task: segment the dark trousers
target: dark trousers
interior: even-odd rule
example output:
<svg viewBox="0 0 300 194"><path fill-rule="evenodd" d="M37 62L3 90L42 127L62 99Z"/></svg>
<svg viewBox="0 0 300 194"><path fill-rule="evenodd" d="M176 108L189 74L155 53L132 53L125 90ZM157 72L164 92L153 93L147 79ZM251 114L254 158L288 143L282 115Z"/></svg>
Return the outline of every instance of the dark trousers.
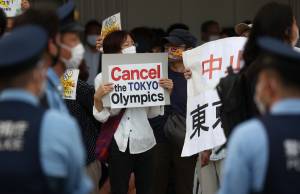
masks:
<svg viewBox="0 0 300 194"><path fill-rule="evenodd" d="M193 194L193 186L195 169L197 158L197 156L186 157L182 158L181 155L182 147L173 145L170 143L160 143L155 146L154 152L155 168L154 189L153 194L165 194L169 193L180 194Z"/></svg>
<svg viewBox="0 0 300 194"><path fill-rule="evenodd" d="M129 148L127 148L126 152L120 152L115 140L113 140L110 150L110 155L108 160L109 168L109 174L112 194L128 194L128 188L130 176L133 171L135 176L136 194L152 194L153 184L153 177L154 173L153 171L154 167L153 160L153 149L150 150L144 153L138 154L129 154Z"/></svg>

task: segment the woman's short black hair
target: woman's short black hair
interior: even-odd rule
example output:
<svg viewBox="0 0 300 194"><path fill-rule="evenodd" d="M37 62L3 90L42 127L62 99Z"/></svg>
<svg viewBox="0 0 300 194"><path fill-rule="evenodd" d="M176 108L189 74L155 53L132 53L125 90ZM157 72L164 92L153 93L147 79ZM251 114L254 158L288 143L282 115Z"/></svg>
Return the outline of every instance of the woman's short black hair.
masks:
<svg viewBox="0 0 300 194"><path fill-rule="evenodd" d="M118 30L120 31L115 31L107 35L103 41L103 52L106 54L120 53L122 49L121 47L124 41L126 41L126 39L128 35L132 37L129 32L125 31Z"/></svg>
<svg viewBox="0 0 300 194"><path fill-rule="evenodd" d="M262 7L258 12L255 17L253 21L253 26L251 30L249 38L245 46L243 57L245 61L245 67L247 67L256 59L260 52L257 42L258 37L267 36L275 38L280 40L284 42L290 42L291 30L294 20L294 15L291 7L285 4L275 3L277 2L271 2Z"/></svg>

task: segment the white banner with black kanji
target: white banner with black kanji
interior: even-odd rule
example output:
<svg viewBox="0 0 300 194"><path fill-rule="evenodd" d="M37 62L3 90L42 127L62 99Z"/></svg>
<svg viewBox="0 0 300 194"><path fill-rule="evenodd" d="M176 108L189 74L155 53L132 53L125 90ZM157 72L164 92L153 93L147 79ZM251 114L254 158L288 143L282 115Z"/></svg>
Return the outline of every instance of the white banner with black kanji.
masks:
<svg viewBox="0 0 300 194"><path fill-rule="evenodd" d="M220 109L221 103L216 90L215 89L221 78L227 75L227 68L231 65L235 71L239 71L242 65L241 59L242 51L246 41L246 38L242 37L232 37L210 42L196 48L183 53L184 65L192 70L192 78L188 82L188 88L187 92L188 96L186 122L186 134L185 141L182 153L182 157L190 156L201 152L205 150L212 149L225 143L226 139L221 125L220 114Z"/></svg>

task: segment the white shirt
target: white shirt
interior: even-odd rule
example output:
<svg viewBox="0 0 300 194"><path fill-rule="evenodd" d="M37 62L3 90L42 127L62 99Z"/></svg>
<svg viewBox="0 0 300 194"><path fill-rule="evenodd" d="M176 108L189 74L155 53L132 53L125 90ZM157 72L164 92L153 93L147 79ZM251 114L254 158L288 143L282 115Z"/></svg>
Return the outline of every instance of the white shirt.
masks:
<svg viewBox="0 0 300 194"><path fill-rule="evenodd" d="M130 154L137 154L145 152L153 148L156 144L155 136L148 120L148 118L153 118L160 115L164 115L164 108L159 106L157 107L135 108L127 108L114 135L118 147L121 152L125 152L129 144L129 150ZM99 121L103 123L107 121L110 116L118 115L121 109L115 109L105 108L99 113L95 107L93 107L93 114L95 118ZM102 74L98 74L95 80L95 90L102 84Z"/></svg>
<svg viewBox="0 0 300 194"><path fill-rule="evenodd" d="M95 52L91 51L91 50L87 45L86 47L84 57L84 59L88 67L89 75L89 77L87 83L90 85L94 85L94 81L96 76L97 76L99 68L100 53L99 52Z"/></svg>

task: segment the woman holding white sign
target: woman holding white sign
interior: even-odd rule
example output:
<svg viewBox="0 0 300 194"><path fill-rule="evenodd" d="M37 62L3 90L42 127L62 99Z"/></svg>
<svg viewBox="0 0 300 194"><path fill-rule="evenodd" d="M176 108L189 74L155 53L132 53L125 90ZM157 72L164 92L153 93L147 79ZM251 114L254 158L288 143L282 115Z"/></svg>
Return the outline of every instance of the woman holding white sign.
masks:
<svg viewBox="0 0 300 194"><path fill-rule="evenodd" d="M152 118L164 114L164 109L160 107L134 108L120 109L112 109L103 107L103 97L113 91L113 84L109 83L103 83L101 73L95 78L95 84L96 92L94 100L94 108L93 113L96 119L103 123L109 122L112 117L116 116L120 119L112 124L115 126L110 126L109 129L101 129L104 130L115 130L114 137L111 141L108 160L109 168L109 174L112 194L127 194L128 190L128 185L131 173L134 173L137 192L137 194L152 194L153 182L153 147L157 144L151 127L147 118ZM136 48L133 40L130 34L124 31L115 31L108 35L103 42L103 50L105 54L111 53L136 54ZM173 88L173 82L169 79L160 79L160 86L171 92Z"/></svg>

